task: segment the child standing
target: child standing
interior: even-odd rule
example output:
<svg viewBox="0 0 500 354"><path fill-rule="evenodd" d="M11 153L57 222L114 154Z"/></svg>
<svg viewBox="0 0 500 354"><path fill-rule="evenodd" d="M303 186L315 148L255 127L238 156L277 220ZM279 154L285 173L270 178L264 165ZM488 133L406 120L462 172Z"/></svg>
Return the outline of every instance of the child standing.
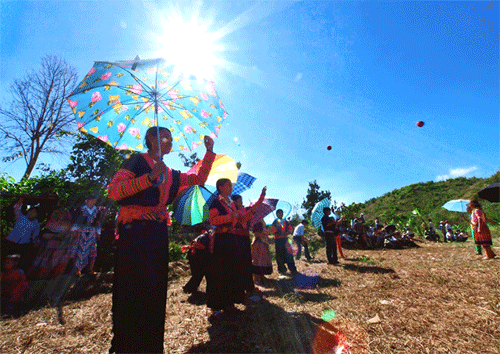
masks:
<svg viewBox="0 0 500 354"><path fill-rule="evenodd" d="M75 221L71 229L71 237L73 241L68 258L74 258L74 264L76 268L76 275L80 275L82 270L88 266L89 272L90 274L94 274L93 268L97 254L97 242L101 234L100 219L101 214L96 204L97 200L97 196L88 196L85 201L85 205L81 207L75 217Z"/></svg>
<svg viewBox="0 0 500 354"><path fill-rule="evenodd" d="M1 286L1 307L2 313L12 314L16 314L19 309L18 307L21 300L29 288L29 284L23 270L19 268L20 255L15 254L7 256L4 262L0 278Z"/></svg>
<svg viewBox="0 0 500 354"><path fill-rule="evenodd" d="M266 275L272 274L272 264L271 255L269 249L268 237L267 232L264 221L254 224L253 229L255 238L254 239L251 252L252 254L252 271L254 279L254 283L261 286L264 284L265 276Z"/></svg>

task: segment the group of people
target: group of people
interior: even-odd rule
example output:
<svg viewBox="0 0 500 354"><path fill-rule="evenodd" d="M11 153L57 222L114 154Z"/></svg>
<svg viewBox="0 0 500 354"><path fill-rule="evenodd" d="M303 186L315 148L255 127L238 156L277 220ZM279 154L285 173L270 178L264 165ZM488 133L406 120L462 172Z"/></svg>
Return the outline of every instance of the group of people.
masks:
<svg viewBox="0 0 500 354"><path fill-rule="evenodd" d="M2 274L2 298L10 298L7 312L14 309L28 289L26 279L35 280L50 278L60 274L69 273L80 275L82 270L87 269L90 274L94 273L93 269L97 253L97 244L101 231L101 210L96 206L97 196L87 196L84 205L80 208L68 210L62 209L55 210L46 224L42 228L37 219L37 207L29 208L24 214L23 209L25 197L20 198L14 206L16 221L13 228L2 245L2 253L6 255L3 269L8 273ZM14 286L11 274L16 274L15 279L19 283L19 287ZM5 287L3 285L8 282L13 283Z"/></svg>
<svg viewBox="0 0 500 354"><path fill-rule="evenodd" d="M213 139L205 135L204 142L206 149L199 171L191 175L167 167L162 158L172 150L172 135L169 129L151 126L145 134L146 153L137 153L126 159L108 186L108 197L121 205L117 217L117 249L112 298L112 337L110 353L163 353L168 263L168 227L171 223L167 206L171 204L180 190L191 185L204 185L215 158ZM240 196L232 194L232 182L227 179L219 179L216 184L218 195L210 207L209 223L216 228L207 230L188 247L191 259L197 253L203 253L207 260L197 265L204 269L207 282L207 305L216 317L235 310L235 304L244 302L246 296L253 292L255 284L260 285L273 270L269 248L267 228L263 220L253 220L255 213L265 198L266 192L265 186L258 201L253 205L245 207ZM7 239L16 255L9 256L5 268L10 279L19 279L19 272L13 272L24 255L30 253L25 244L42 238L45 243L43 250L33 263L33 269L58 269L59 259L72 259L73 269L81 272L87 265L91 273L96 254L95 245L100 233L100 221L95 197L90 197L75 216L61 210L55 213L41 234L37 225L35 209L25 215L17 211L18 222ZM295 260L300 259L302 247L307 261L312 259L308 247L308 240L304 232L307 221L303 220L294 230L289 221L283 218L283 210L278 210L270 231L274 237L278 272L283 275L289 271L292 276L297 274ZM325 208L322 220L328 264L338 264L338 256L342 257L343 218L333 218L331 208ZM488 258L496 257L491 249L491 237L479 204L471 201L471 222L476 244L484 246ZM384 240L393 237L397 241L397 233L376 225L367 235L366 242ZM202 278L189 281L183 289L187 292L195 292ZM298 252L289 251L291 246L288 237L291 233ZM413 235L410 229L400 238L411 240ZM13 291L13 296L23 291L25 284L20 287ZM64 253L60 248L65 239L74 241L67 242ZM249 236L252 228L255 237L252 244ZM364 220L362 216L356 222L363 227ZM363 229L355 224L352 228ZM2 304L4 296L2 285Z"/></svg>

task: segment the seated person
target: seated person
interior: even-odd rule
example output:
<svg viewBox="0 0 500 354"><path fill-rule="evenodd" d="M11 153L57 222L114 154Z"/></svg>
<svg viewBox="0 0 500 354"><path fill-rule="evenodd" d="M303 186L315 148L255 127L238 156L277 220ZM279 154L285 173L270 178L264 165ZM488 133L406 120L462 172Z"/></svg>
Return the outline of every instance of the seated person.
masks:
<svg viewBox="0 0 500 354"><path fill-rule="evenodd" d="M400 249L403 247L403 243L404 243L400 233L398 232L394 232L385 237L384 246L387 248Z"/></svg>
<svg viewBox="0 0 500 354"><path fill-rule="evenodd" d="M6 314L15 315L19 314L19 305L23 297L26 293L29 287L29 284L23 270L19 268L20 255L15 254L13 255L8 255L4 261L3 268L0 279L1 287L1 312Z"/></svg>
<svg viewBox="0 0 500 354"><path fill-rule="evenodd" d="M406 231L403 235L403 236L404 239L408 239L413 240L414 234L409 227Z"/></svg>
<svg viewBox="0 0 500 354"><path fill-rule="evenodd" d="M465 232L461 231L458 231L458 234L456 238L456 241L461 242L465 242L467 240L468 236Z"/></svg>
<svg viewBox="0 0 500 354"><path fill-rule="evenodd" d="M455 240L454 233L453 235L452 231L447 231L446 233L446 237L447 241L451 241L450 242Z"/></svg>

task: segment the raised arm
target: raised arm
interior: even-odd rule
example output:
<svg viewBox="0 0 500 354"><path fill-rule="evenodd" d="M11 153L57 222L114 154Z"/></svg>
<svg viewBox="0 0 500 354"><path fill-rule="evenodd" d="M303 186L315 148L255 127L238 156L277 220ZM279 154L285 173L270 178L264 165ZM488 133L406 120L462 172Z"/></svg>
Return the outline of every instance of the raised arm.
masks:
<svg viewBox="0 0 500 354"><path fill-rule="evenodd" d="M181 173L180 178L180 182L181 186L194 185L203 185L206 181L210 172L212 165L216 155L212 151L207 150L202 161L201 167L197 174L193 173L189 174L185 173Z"/></svg>

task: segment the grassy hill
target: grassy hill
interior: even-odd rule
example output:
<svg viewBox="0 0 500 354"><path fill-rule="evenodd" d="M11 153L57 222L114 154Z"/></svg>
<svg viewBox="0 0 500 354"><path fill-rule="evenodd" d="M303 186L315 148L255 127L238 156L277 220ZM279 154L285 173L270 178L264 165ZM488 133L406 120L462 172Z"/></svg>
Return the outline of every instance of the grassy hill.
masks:
<svg viewBox="0 0 500 354"><path fill-rule="evenodd" d="M365 217L371 225L377 216L381 222L400 224L403 228L408 224L415 228L421 224L423 220L432 219L436 226L440 220L448 220L457 227L465 229L467 225L460 216L460 213L447 211L441 206L448 201L455 199L470 199L477 196L477 192L490 184L500 181L500 171L487 178L457 178L439 182L428 182L409 185L385 194L380 197L371 199L364 203L354 204L347 207L347 217L351 218L363 211ZM480 199L487 217L493 220L500 221L500 203L491 203ZM415 209L419 212L420 216L413 213Z"/></svg>

